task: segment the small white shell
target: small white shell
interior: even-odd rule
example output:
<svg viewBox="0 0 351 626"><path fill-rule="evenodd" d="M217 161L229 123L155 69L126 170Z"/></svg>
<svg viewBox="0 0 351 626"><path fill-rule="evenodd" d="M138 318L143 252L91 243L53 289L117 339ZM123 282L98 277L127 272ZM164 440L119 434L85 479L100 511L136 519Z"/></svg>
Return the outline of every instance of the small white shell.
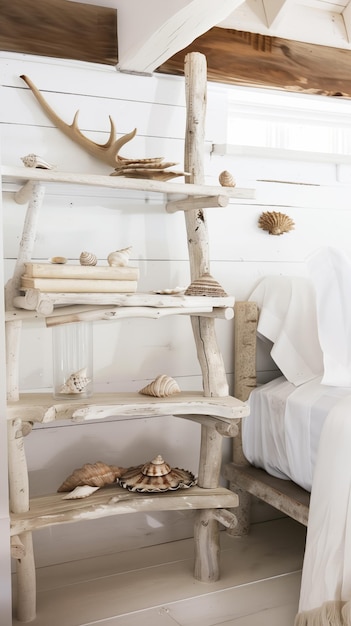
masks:
<svg viewBox="0 0 351 626"><path fill-rule="evenodd" d="M112 252L108 255L107 260L109 265L112 266L127 266L130 256L132 248L131 246L123 249Z"/></svg>
<svg viewBox="0 0 351 626"><path fill-rule="evenodd" d="M230 172L229 172L225 170L219 174L219 181L221 185L221 186L228 187L235 187L236 183L233 176L232 176Z"/></svg>
<svg viewBox="0 0 351 626"><path fill-rule="evenodd" d="M43 158L38 155L32 153L20 158L26 167L45 169L54 169L54 166L49 163L43 159Z"/></svg>
<svg viewBox="0 0 351 626"><path fill-rule="evenodd" d="M82 499L87 497L99 489L99 487L97 487L86 485L81 485L83 486L78 486L70 492L61 498L67 500L74 499Z"/></svg>
<svg viewBox="0 0 351 626"><path fill-rule="evenodd" d="M154 292L155 294L172 295L177 295L185 292L186 287L183 287L177 286L173 288L168 288L156 290Z"/></svg>
<svg viewBox="0 0 351 626"><path fill-rule="evenodd" d="M82 393L87 386L92 380L86 376L87 372L87 368L83 368L77 372L71 374L64 384L60 387L60 393L65 394L77 394Z"/></svg>
<svg viewBox="0 0 351 626"><path fill-rule="evenodd" d="M164 374L163 374L156 377L156 379L140 390L139 393L146 395L157 397L166 397L170 396L174 394L180 393L180 389L176 381L172 378Z"/></svg>
<svg viewBox="0 0 351 626"><path fill-rule="evenodd" d="M84 266L95 266L97 263L97 258L95 254L85 251L83 251L80 255L80 264Z"/></svg>

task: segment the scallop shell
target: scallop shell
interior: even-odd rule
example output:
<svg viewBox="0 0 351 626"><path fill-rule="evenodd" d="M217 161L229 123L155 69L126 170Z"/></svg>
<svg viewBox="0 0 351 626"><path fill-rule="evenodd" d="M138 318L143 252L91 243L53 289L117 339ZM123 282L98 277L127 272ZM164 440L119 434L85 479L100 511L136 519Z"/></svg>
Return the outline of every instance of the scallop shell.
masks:
<svg viewBox="0 0 351 626"><path fill-rule="evenodd" d="M196 484L196 478L191 472L177 468L171 468L163 459L160 454L151 461L142 465L128 469L119 480L119 484L130 491L137 492L160 492L190 487Z"/></svg>
<svg viewBox="0 0 351 626"><path fill-rule="evenodd" d="M20 158L26 167L45 169L54 169L54 166L49 163L43 159L43 158L38 155L32 153Z"/></svg>
<svg viewBox="0 0 351 626"><path fill-rule="evenodd" d="M175 394L180 393L180 389L176 381L172 378L164 374L157 376L154 380L139 391L139 393L146 395L157 397L167 397Z"/></svg>
<svg viewBox="0 0 351 626"><path fill-rule="evenodd" d="M106 464L100 461L93 464L86 463L81 467L74 470L65 480L60 486L57 491L60 492L68 492L79 486L83 486L83 485L100 488L106 485L116 482L126 470L125 468Z"/></svg>
<svg viewBox="0 0 351 626"><path fill-rule="evenodd" d="M184 294L188 296L199 296L222 297L227 297L227 294L221 286L209 273L204 273L200 278L195 280L189 285Z"/></svg>
<svg viewBox="0 0 351 626"><path fill-rule="evenodd" d="M132 248L131 246L126 248L112 252L108 255L107 260L109 265L112 266L127 266L130 256Z"/></svg>
<svg viewBox="0 0 351 626"><path fill-rule="evenodd" d="M220 173L219 178L220 185L226 187L235 187L236 183L235 179L234 178L231 174L231 173L225 170Z"/></svg>
<svg viewBox="0 0 351 626"><path fill-rule="evenodd" d="M80 255L80 264L84 266L95 266L97 263L97 258L95 254L85 251L83 251Z"/></svg>
<svg viewBox="0 0 351 626"><path fill-rule="evenodd" d="M293 220L287 215L283 213L273 211L271 212L265 212L260 215L258 222L259 227L273 235L281 235L294 229L295 224Z"/></svg>
<svg viewBox="0 0 351 626"><path fill-rule="evenodd" d="M60 387L60 393L65 394L78 394L83 392L85 388L92 380L86 376L87 372L87 368L83 368L77 372L71 374L64 384Z"/></svg>

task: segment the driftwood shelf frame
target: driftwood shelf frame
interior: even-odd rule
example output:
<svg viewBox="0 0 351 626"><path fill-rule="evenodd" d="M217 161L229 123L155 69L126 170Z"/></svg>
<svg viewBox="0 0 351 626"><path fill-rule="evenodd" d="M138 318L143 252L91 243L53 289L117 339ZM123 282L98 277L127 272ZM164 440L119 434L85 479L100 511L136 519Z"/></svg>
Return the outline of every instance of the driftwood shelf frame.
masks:
<svg viewBox="0 0 351 626"><path fill-rule="evenodd" d="M290 480L285 480L274 477L261 469L251 466L243 454L240 423L238 436L233 440L233 461L225 465L223 469L223 475L229 482L230 489L239 496L239 507L236 512L238 523L234 529L227 531L231 534L236 535L248 534L250 525L250 512L251 496L254 496L272 506L286 515L307 526L310 497L310 493L300 487ZM259 311L256 302L235 302L234 329L234 393L236 397L246 402L251 391L256 385L256 356L257 328Z"/></svg>
<svg viewBox="0 0 351 626"><path fill-rule="evenodd" d="M72 523L81 520L140 511L193 509L197 511L194 526L195 560L194 577L207 583L219 578L219 523L231 530L237 523L233 509L238 505L238 496L232 491L219 486L222 457L222 437L236 437L240 419L249 412L245 403L230 396L223 361L215 335L215 318L232 319L234 298L186 297L149 294L116 294L114 299L103 300L100 294L90 294L86 300L79 294L44 294L36 290L20 291L20 279L26 262L31 261L37 224L47 184L84 185L160 193L165 195L167 212L183 211L186 223L191 279L195 280L210 269L207 223L204 208L225 206L231 198L247 198L255 196L253 190L204 186L203 157L206 93L206 58L201 54L193 53L185 59L185 78L187 113L185 145L185 169L191 173L188 184L179 184L67 173L27 168L2 168L3 183L16 186L14 193L16 201L28 204L18 256L13 276L6 286L6 353L8 409L9 471L12 555L17 560L17 616L20 621L32 621L36 614L36 589L32 531L47 526ZM136 394L97 394L87 400L57 402L48 394L20 394L18 367L21 329L27 319L45 317L47 326L89 319L116 320L125 317L159 317L178 314L190 316L197 354L203 377L203 393L183 393L168 399L146 398ZM58 494L35 498L30 498L24 440L35 424L60 420L83 421L104 419L112 415L127 418L138 416L173 415L199 423L201 429L200 456L197 486L176 492L151 496L129 493L119 487L102 489L87 499L66 501Z"/></svg>

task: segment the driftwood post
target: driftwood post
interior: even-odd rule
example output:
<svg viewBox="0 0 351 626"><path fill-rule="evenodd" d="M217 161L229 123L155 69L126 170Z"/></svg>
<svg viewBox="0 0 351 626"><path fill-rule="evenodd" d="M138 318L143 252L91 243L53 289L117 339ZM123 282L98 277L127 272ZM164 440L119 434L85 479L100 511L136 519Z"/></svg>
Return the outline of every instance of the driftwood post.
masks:
<svg viewBox="0 0 351 626"><path fill-rule="evenodd" d="M204 184L204 167L203 163L207 90L207 67L205 55L198 53L189 53L185 59L185 81L187 116L186 123L184 168L190 173L187 182L197 184ZM218 347L215 331L215 319L193 316L191 320L198 357L202 372L205 396L228 396L228 387L223 360ZM195 545L195 578L205 581L216 581L219 577L218 555L219 549L218 523L210 509L197 514L194 533ZM191 276L192 281L210 271L209 262L209 242L205 211L197 206L185 213ZM205 488L218 487L222 453L222 437L213 426L201 425L201 445L198 484Z"/></svg>

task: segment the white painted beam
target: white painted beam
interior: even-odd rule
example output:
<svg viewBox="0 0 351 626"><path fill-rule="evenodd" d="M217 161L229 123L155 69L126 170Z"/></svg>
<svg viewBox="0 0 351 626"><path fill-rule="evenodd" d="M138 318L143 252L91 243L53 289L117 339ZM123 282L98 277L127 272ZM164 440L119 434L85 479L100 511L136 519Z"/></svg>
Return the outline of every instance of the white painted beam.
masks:
<svg viewBox="0 0 351 626"><path fill-rule="evenodd" d="M277 28L281 20L285 15L288 8L291 4L291 0L262 0L267 21L268 28Z"/></svg>
<svg viewBox="0 0 351 626"><path fill-rule="evenodd" d="M342 17L344 22L348 42L351 42L351 1L349 1L347 5L345 7L342 13Z"/></svg>
<svg viewBox="0 0 351 626"><path fill-rule="evenodd" d="M172 2L166 2L162 0L150 0L146 3L139 0L115 0L113 4L117 8L118 20L118 69L122 71L141 73L151 73L164 62L176 53L189 45L195 39L223 20L245 0L179 0Z"/></svg>

